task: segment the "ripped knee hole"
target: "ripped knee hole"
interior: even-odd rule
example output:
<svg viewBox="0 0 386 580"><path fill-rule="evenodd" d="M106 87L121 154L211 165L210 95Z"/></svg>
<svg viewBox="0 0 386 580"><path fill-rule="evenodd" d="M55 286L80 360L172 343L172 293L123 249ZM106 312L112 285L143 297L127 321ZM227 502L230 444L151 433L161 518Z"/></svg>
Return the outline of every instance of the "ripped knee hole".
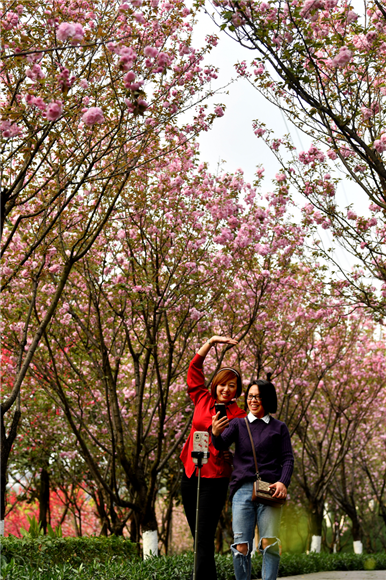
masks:
<svg viewBox="0 0 386 580"><path fill-rule="evenodd" d="M278 539L274 537L275 538L262 538L261 541L261 548L264 549L265 549L275 543L278 542Z"/></svg>
<svg viewBox="0 0 386 580"><path fill-rule="evenodd" d="M244 555L247 555L248 551L248 543L240 543L235 546L238 551Z"/></svg>

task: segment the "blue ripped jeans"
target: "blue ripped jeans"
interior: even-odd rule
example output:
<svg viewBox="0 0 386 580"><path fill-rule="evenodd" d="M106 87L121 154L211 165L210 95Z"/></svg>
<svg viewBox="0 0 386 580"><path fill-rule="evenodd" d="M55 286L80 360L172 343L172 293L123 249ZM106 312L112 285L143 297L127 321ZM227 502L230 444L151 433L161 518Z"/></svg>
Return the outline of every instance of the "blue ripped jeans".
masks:
<svg viewBox="0 0 386 580"><path fill-rule="evenodd" d="M276 580L280 561L279 544L279 533L282 507L275 507L267 506L251 500L253 484L252 482L247 482L238 489L233 497L232 504L234 544L231 546L236 580L250 580L251 576L251 553L256 522L257 521L260 539L258 547L263 556L262 576L262 580ZM237 544L248 543L248 548L247 555L244 555L235 548ZM274 543L262 550L262 539L271 538L275 539Z"/></svg>

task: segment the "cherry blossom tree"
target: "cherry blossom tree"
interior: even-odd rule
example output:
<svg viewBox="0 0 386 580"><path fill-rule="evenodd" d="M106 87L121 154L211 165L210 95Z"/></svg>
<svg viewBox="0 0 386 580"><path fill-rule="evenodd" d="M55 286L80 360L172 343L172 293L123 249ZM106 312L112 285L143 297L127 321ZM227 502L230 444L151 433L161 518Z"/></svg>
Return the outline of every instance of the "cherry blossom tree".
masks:
<svg viewBox="0 0 386 580"><path fill-rule="evenodd" d="M239 73L249 79L259 92L282 110L289 120L315 141L310 150L295 155L304 166L299 174L292 174L293 167L287 164L283 177L307 197L326 228L331 229L336 240L352 253L364 269L364 275L352 277L340 264L336 264L358 298L382 317L385 311L386 285L385 255L381 248L385 241L386 181L385 153L386 149L385 116L386 82L385 75L386 35L386 8L383 0L375 0L364 3L362 11L355 5L337 0L266 1L244 0L213 0L212 4L218 24L237 42L254 53L249 67L246 62L238 64ZM357 216L351 205L343 209L335 193L334 180L341 181L340 174L343 170L345 182L359 191L364 202L370 202L369 211ZM377 293L365 276L376 278L380 283L381 293ZM256 130L258 135L262 135L266 127L257 122ZM280 146L280 138L269 144L275 152ZM330 166L326 170L325 159Z"/></svg>
<svg viewBox="0 0 386 580"><path fill-rule="evenodd" d="M63 422L58 409L45 395L44 391L25 382L23 397L25 403L23 407L18 436L13 447L8 472L12 486L10 494L15 493L17 502L8 502L5 532L10 532L13 520L12 513L18 503L28 502L37 505L36 517L45 534L49 523L53 528L56 524L63 525L71 515L75 534L82 535L82 514L86 499L83 482L87 480L87 472L77 453L73 454L77 441ZM61 514L57 515L59 506L61 506ZM67 521L63 529L68 530Z"/></svg>
<svg viewBox="0 0 386 580"><path fill-rule="evenodd" d="M344 277L332 276L332 285L346 301L364 304L370 308L377 319L382 323L384 310L384 289L377 287L374 281L381 278L379 272L379 261L369 259L370 253L364 260L364 254L370 246L382 260L385 226L381 211L374 204L370 204L370 216L362 216L351 207L347 207L340 222L334 218L334 212L338 211L336 196L340 179L334 176L329 159L318 145L311 145L308 151L297 153L290 139L286 136L279 140L268 130L256 121L255 126L255 133L265 141L274 153L282 168L281 172L276 174L275 179L289 193L293 187L304 193L308 202L301 208L303 224L314 233L314 242L313 251L315 255L326 257L336 266L337 270L343 272L343 269L333 256L333 249L326 249L321 241L319 231L333 229L333 235L358 261L350 272L344 271ZM329 208L328 212L320 203L322 198ZM349 229L351 235L346 235Z"/></svg>
<svg viewBox="0 0 386 580"><path fill-rule="evenodd" d="M341 525L346 514L351 521L350 531L352 536L354 552L361 553L363 548L368 552L376 552L384 548L384 500L382 496L384 488L384 473L386 456L384 443L385 409L384 388L379 393L365 419L358 426L354 434L350 449L335 475L329 490L328 504L337 505L343 515L340 519ZM336 517L334 523L335 530L332 547L334 550L339 549L341 527Z"/></svg>
<svg viewBox="0 0 386 580"><path fill-rule="evenodd" d="M371 495L373 502L377 508L378 514L383 520L386 526L386 485L385 481L386 459L386 453L384 427L384 422L385 401L381 399L379 409L380 415L378 423L371 432L368 437L368 444L366 448L361 450L360 459L362 470L368 478L371 491Z"/></svg>
<svg viewBox="0 0 386 580"><path fill-rule="evenodd" d="M212 67L202 65L202 60L213 44L212 38L202 50L196 51L191 45L193 15L181 1L160 4L156 1L125 3L106 1L76 3L66 1L44 3L22 2L15 6L10 2L1 8L2 41L1 50L1 176L2 291L7 344L13 341L12 354L13 373L11 390L1 406L2 455L1 460L2 493L6 486L7 463L20 419L20 389L39 343L60 301L73 266L86 255L100 235L125 187L137 169L176 149L202 130L206 130L223 109L219 105L214 113L207 113L202 101L211 91L209 83L217 75ZM189 118L185 114L185 124L178 124L177 115L195 107ZM3 521L5 505L2 494L0 521ZM49 280L50 296L43 289Z"/></svg>
<svg viewBox="0 0 386 580"><path fill-rule="evenodd" d="M296 431L297 451L296 457L297 469L295 479L303 489L308 500L310 521L309 532L311 536L321 536L321 527L323 516L324 504L329 486L334 481L335 475L345 461L345 457L351 446L361 422L371 415L379 393L384 389L385 380L384 345L376 345L373 340L359 332L364 320L359 317L351 322L330 335L330 361L335 348L341 352L340 361L318 383L318 390ZM361 343L357 340L361 335Z"/></svg>

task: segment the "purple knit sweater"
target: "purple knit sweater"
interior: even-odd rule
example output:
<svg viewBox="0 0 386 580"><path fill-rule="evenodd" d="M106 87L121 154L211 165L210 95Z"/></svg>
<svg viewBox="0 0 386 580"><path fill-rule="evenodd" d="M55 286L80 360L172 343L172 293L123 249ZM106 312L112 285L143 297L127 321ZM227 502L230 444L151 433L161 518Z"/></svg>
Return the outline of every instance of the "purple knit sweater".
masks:
<svg viewBox="0 0 386 580"><path fill-rule="evenodd" d="M249 424L255 447L258 466L261 479L270 483L281 482L288 488L293 470L294 462L293 454L288 427L282 422L272 417L267 425L263 420L256 420ZM230 423L229 427L218 437L212 436L212 441L215 448L219 450L226 450L234 441L236 446L233 464L234 468L230 485L230 493L231 497L243 483L255 480L255 468L253 454L250 440L244 419L235 418Z"/></svg>

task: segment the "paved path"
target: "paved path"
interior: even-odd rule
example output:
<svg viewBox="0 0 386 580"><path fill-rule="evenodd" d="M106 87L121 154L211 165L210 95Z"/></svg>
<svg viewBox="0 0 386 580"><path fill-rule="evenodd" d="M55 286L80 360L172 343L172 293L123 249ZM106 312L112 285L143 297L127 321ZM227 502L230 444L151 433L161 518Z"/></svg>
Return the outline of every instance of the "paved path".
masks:
<svg viewBox="0 0 386 580"><path fill-rule="evenodd" d="M322 572L310 574L306 574L287 577L282 577L286 580L357 580L386 580L386 569L381 571L334 571Z"/></svg>

